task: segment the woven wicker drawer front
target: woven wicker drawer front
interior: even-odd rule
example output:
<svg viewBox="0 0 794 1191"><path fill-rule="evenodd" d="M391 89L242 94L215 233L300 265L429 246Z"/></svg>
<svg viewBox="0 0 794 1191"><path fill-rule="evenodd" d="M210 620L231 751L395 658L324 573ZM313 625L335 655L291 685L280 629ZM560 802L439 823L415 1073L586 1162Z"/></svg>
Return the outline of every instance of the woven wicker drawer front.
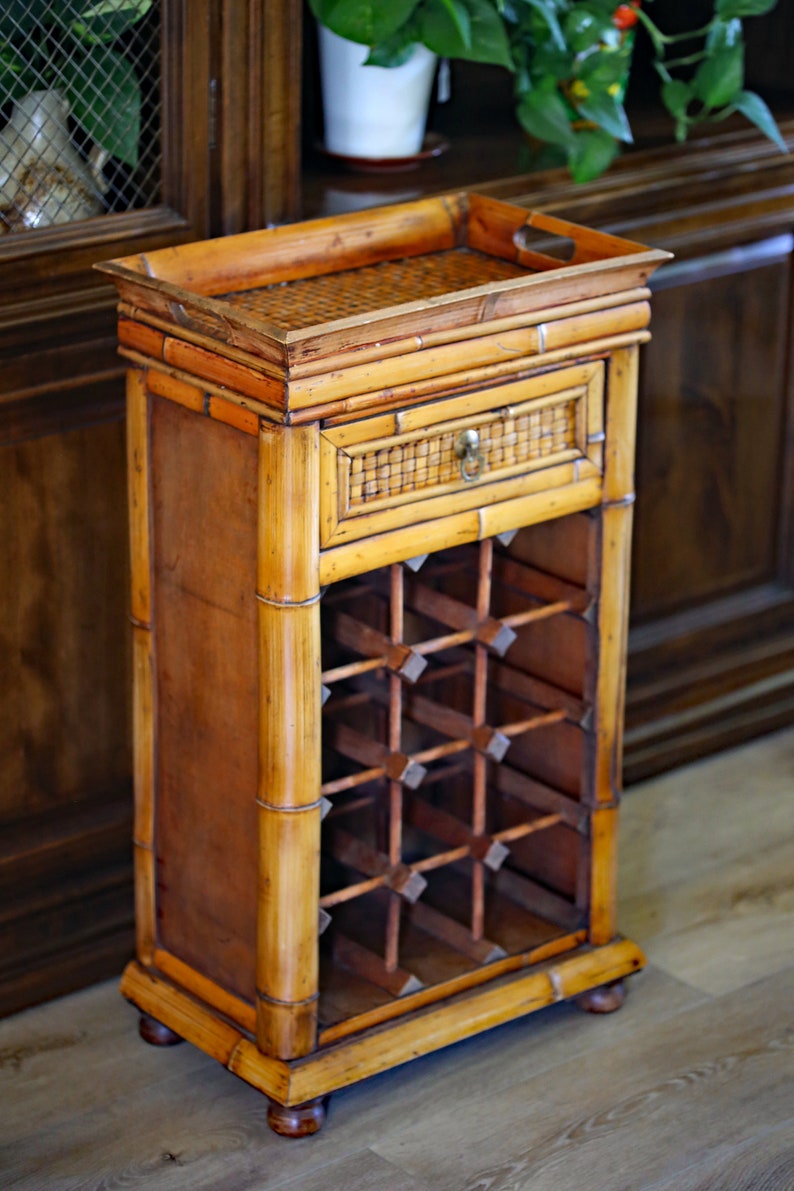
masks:
<svg viewBox="0 0 794 1191"><path fill-rule="evenodd" d="M594 362L397 412L326 429L322 436L323 497L322 544L330 545L435 517L562 485L600 473L603 432L603 364Z"/></svg>

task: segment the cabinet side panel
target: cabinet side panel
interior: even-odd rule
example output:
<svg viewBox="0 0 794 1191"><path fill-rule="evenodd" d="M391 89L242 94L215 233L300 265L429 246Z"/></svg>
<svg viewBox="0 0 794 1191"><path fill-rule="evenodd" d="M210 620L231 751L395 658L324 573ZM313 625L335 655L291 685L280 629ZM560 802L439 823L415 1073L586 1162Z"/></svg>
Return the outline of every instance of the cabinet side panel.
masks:
<svg viewBox="0 0 794 1191"><path fill-rule="evenodd" d="M157 750L156 834L158 931L162 946L237 995L253 1000L255 939L257 731L256 585L256 521L257 439L166 401L152 400L153 549Z"/></svg>

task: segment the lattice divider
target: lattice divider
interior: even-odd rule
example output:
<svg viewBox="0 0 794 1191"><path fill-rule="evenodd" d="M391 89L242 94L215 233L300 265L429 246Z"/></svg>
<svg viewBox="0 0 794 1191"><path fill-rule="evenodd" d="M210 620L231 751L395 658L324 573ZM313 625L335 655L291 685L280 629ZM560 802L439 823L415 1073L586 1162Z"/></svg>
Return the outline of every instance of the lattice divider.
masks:
<svg viewBox="0 0 794 1191"><path fill-rule="evenodd" d="M390 778L389 787L388 848L390 865L395 866L402 862L403 789L400 781ZM390 634L392 645L403 645L404 624L403 607L403 571L401 566L393 565L390 569ZM402 681L399 675L389 672L389 748L392 753L399 753L402 745ZM385 960L387 971L394 971L398 968L401 904L399 896L393 893L389 897Z"/></svg>
<svg viewBox="0 0 794 1191"><path fill-rule="evenodd" d="M587 594L548 576L533 577L532 568L500 554L500 581L525 594L521 610L494 616L494 538L474 546L453 548L448 565L434 555L427 581L419 571L425 559L395 565L330 588L324 597L323 628L327 657L322 679L329 696L324 711L324 738L330 760L321 790L330 807L324 830L324 850L334 877L323 889L320 906L334 921L332 951L335 964L393 997L419 991L426 982L404 958L404 939L418 929L458 955L464 967L491 963L508 955L499 942L487 937L486 915L489 875L499 871L515 842L573 819L569 810L540 813L523 799L531 781L511 773L494 785L492 775L516 738L576 717L581 704L559 691L559 707L532 706L536 680L509 667L509 651L522 627L563 614L583 615ZM444 871L470 874L469 908L450 913L424 898L431 875ZM511 698L532 712L496 725L489 723L489 690L494 678L494 661L504 667L500 679ZM525 803L522 821L489 831L491 801L513 797ZM445 805L444 794L449 781L465 784L468 814L453 802ZM504 887L522 899L522 877L507 873ZM469 600L460 597L460 577L465 572L471 579ZM460 690L468 689L468 711ZM429 633L432 625L448 631ZM378 917L380 933L371 928Z"/></svg>

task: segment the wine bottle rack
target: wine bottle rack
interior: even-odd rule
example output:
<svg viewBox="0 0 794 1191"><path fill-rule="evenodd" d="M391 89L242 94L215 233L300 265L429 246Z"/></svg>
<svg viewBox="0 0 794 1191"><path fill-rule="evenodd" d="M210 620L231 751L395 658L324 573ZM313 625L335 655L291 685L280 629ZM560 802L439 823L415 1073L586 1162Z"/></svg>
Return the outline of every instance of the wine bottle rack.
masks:
<svg viewBox="0 0 794 1191"><path fill-rule="evenodd" d="M618 936L615 915L617 817L638 346L648 338L648 275L667 255L475 195L456 196L169 250L105 265L120 290L120 349L130 365L128 423L135 661L137 958L124 973L122 992L143 1011L142 1032L149 1041L191 1040L268 1096L270 1126L291 1137L317 1131L330 1091L563 998L584 997L595 1009L618 1007L620 981L644 962L636 945Z"/></svg>

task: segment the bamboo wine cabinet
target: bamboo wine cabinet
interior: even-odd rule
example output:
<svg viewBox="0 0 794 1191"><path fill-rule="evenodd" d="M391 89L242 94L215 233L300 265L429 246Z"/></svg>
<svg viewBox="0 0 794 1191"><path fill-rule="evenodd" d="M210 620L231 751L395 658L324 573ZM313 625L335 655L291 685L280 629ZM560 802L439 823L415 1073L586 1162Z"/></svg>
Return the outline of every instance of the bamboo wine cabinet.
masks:
<svg viewBox="0 0 794 1191"><path fill-rule="evenodd" d="M134 625L137 959L126 969L121 990L142 1012L143 1037L163 1044L187 1038L268 1096L271 1128L294 1137L320 1128L330 1091L561 999L579 997L594 1010L618 1007L622 978L643 965L640 949L615 933L616 835L638 348L649 336L648 275L669 255L474 194L459 194L158 251L103 265L120 290L120 349L130 364L128 419Z"/></svg>

